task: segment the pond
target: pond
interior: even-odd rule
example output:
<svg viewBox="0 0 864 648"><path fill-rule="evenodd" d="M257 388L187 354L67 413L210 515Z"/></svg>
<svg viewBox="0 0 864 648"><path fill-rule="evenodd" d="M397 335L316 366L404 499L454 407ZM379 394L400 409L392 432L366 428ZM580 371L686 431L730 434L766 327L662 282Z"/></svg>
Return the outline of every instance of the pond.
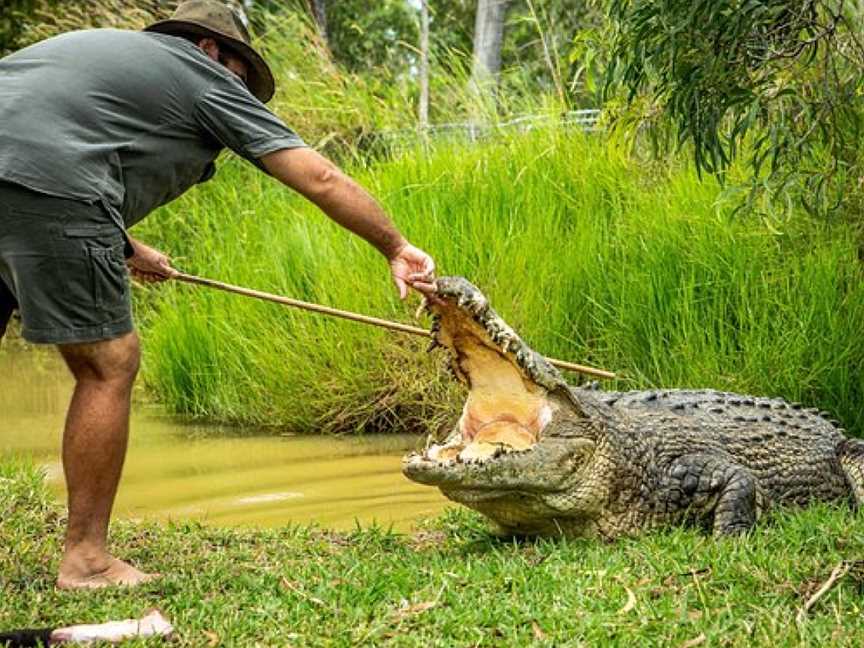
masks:
<svg viewBox="0 0 864 648"><path fill-rule="evenodd" d="M420 442L416 436L370 436L345 438L302 436L275 436L182 422L152 406L133 406L130 444L114 511L115 516L131 518L192 519L217 525L276 526L288 523L318 523L324 527L345 530L374 523L400 531L410 530L418 520L439 514L447 503L437 490L412 483L400 474L401 456ZM60 501L65 501L60 452L63 422L73 382L54 350L19 351L6 344L0 350L0 457L12 455L27 456L45 469L48 481Z"/></svg>

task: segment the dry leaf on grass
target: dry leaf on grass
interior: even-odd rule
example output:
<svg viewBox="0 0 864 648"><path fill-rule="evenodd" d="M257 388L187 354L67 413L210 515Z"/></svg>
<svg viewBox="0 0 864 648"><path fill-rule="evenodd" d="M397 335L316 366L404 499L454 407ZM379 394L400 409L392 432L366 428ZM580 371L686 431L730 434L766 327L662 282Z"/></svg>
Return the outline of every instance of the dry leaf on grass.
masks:
<svg viewBox="0 0 864 648"><path fill-rule="evenodd" d="M214 648L220 644L220 639L217 633L210 631L205 630L203 633L207 639L207 646L210 648Z"/></svg>
<svg viewBox="0 0 864 648"><path fill-rule="evenodd" d="M435 531L419 531L409 538L409 544L415 548L420 549L428 547L439 546L445 542L447 538L446 533Z"/></svg>
<svg viewBox="0 0 864 648"><path fill-rule="evenodd" d="M539 625L536 620L532 620L532 629L535 639L540 640L546 640L548 636L544 632Z"/></svg>
<svg viewBox="0 0 864 648"><path fill-rule="evenodd" d="M302 598L316 605L324 607L329 607L326 602L316 597L310 595L303 592L299 585L283 577L281 580L281 585L287 589L295 593Z"/></svg>
<svg viewBox="0 0 864 648"><path fill-rule="evenodd" d="M400 620L409 617L418 615L423 613L437 605L437 601L428 601L409 605L407 601L403 600L401 605L394 613L395 617Z"/></svg>
<svg viewBox="0 0 864 648"><path fill-rule="evenodd" d="M697 636L682 643L679 648L693 648L702 644L706 641L706 634L702 633Z"/></svg>
<svg viewBox="0 0 864 648"><path fill-rule="evenodd" d="M635 608L636 604L636 596L630 588L625 586L625 589L627 593L627 601L623 607L618 610L617 614L620 615L627 614Z"/></svg>

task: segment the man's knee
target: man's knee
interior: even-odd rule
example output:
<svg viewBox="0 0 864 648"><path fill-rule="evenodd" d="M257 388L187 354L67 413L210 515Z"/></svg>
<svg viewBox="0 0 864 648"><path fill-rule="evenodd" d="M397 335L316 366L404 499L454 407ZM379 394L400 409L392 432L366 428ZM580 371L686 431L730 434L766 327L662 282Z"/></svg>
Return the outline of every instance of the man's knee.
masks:
<svg viewBox="0 0 864 648"><path fill-rule="evenodd" d="M138 371L140 359L140 349L137 334L133 332L118 338L99 342L59 345L60 352L76 380L92 380L131 385Z"/></svg>

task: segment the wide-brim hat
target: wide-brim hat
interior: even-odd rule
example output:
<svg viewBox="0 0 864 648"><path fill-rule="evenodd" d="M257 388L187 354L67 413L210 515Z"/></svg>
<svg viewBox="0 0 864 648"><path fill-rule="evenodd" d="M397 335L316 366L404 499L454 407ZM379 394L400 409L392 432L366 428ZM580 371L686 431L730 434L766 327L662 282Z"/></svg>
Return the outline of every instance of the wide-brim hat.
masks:
<svg viewBox="0 0 864 648"><path fill-rule="evenodd" d="M153 23L143 30L173 35L189 35L213 38L225 44L247 63L247 85L251 93L264 103L271 99L275 91L275 82L272 72L262 56L253 49L249 33L239 16L231 8L216 0L187 0L178 6L171 18Z"/></svg>

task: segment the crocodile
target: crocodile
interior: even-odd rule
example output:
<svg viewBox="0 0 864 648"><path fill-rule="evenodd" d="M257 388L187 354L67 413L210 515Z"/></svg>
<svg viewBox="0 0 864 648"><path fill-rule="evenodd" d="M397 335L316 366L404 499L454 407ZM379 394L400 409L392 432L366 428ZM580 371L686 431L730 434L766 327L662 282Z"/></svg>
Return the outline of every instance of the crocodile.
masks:
<svg viewBox="0 0 864 648"><path fill-rule="evenodd" d="M501 532L518 535L564 535L612 539L670 525L693 524L718 537L748 532L765 512L776 506L831 502L859 505L864 501L864 441L851 438L826 413L778 398L750 396L708 389L661 389L638 391L603 391L594 386L571 387L548 361L533 349L491 308L486 297L462 276L437 278L435 297L426 302L432 317L432 346L446 349L451 374L470 388L459 421L442 443L429 436L425 448L403 458L403 473L414 482L438 487L448 499L474 509L493 521Z"/></svg>

